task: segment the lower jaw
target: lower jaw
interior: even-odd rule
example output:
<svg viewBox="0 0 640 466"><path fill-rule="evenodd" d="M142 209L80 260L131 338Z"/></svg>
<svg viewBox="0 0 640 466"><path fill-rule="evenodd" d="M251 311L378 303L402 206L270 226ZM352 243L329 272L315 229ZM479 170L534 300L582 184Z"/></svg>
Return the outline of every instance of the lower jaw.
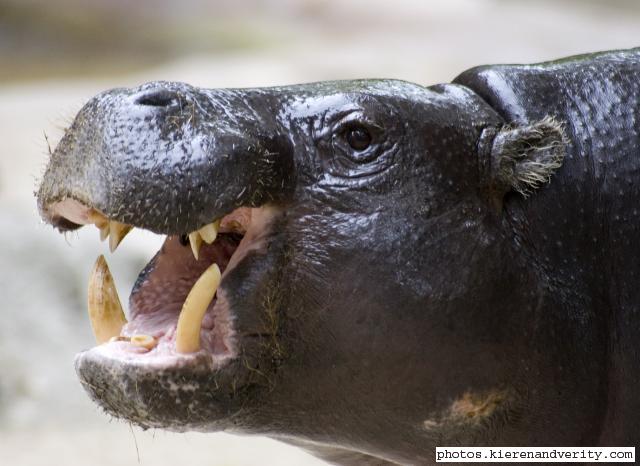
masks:
<svg viewBox="0 0 640 466"><path fill-rule="evenodd" d="M264 400L264 394L273 390L273 379L266 375L271 372L265 369L273 364L270 353L265 349L265 341L260 338L246 337L237 342L238 354L216 356L204 351L187 355L171 356L164 358L121 357L103 346L96 347L78 354L74 363L76 372L83 387L91 399L109 415L132 423L144 429L157 428L179 432L195 431L208 432L239 428L237 424L248 413L257 408L256 400Z"/></svg>
<svg viewBox="0 0 640 466"><path fill-rule="evenodd" d="M205 431L223 428L219 423L230 415L230 405L238 379L236 364L229 360L216 367L209 356L201 352L178 360L175 364L163 369L154 364L134 359L120 359L97 348L76 355L75 368L83 387L90 397L110 415L133 423L143 428L160 428L178 431Z"/></svg>
<svg viewBox="0 0 640 466"><path fill-rule="evenodd" d="M263 400L263 394L273 390L273 381L270 368L274 363L265 337L249 335L235 340L233 351L223 354L213 354L204 350L189 354L170 354L161 356L126 354L119 353L112 345L100 345L76 355L74 363L76 372L83 387L91 399L107 413L115 418L130 422L144 429L157 428L179 432L194 431L209 432L237 428L235 421L254 408L255 400Z"/></svg>
<svg viewBox="0 0 640 466"><path fill-rule="evenodd" d="M151 350L135 346L129 338L138 333L150 334L154 332L140 322L141 316L136 314L122 329L119 337L78 354L75 359L75 368L80 381L92 400L114 417L124 419L144 428L154 427L180 431L213 429L212 421L226 417L226 400L232 395L238 380L237 348L239 344L232 333L230 321L225 333L214 335L215 329L202 328L201 333L202 348L198 351L189 353L176 352L175 330L178 318L177 313L163 329L154 334L156 344ZM207 315L227 316L229 321L231 314L223 291L218 290L218 294Z"/></svg>

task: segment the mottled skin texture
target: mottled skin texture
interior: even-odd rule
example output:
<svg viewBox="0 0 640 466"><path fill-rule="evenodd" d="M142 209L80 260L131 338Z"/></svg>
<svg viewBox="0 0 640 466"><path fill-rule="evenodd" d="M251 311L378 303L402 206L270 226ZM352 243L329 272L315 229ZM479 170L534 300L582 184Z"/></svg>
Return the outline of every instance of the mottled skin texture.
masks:
<svg viewBox="0 0 640 466"><path fill-rule="evenodd" d="M267 234L268 249L251 254L221 283L236 318L240 357L216 372L203 364L163 370L88 357L78 360L78 372L91 396L110 413L144 426L183 430L218 430L269 435L309 449L333 461L346 464L422 464L434 461L435 445L635 445L640 439L638 276L639 168L640 50L579 57L541 65L480 67L463 73L451 84L424 87L399 81L347 81L263 89L205 90L178 83L149 83L139 88L113 90L97 96L82 109L55 152L39 191L39 204L45 217L63 229L75 226L47 215L47 206L69 196L101 210L111 218L164 234L186 233L240 206L272 205L280 209ZM534 165L552 182L523 196L513 173L529 172ZM352 150L344 134L356 127L365 127L373 139L364 151ZM507 162L513 170L496 169Z"/></svg>

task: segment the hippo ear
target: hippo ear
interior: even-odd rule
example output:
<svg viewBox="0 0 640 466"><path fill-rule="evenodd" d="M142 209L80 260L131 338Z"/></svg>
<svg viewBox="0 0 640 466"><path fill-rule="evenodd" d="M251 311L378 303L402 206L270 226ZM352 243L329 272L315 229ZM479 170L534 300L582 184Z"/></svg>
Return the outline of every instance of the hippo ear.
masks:
<svg viewBox="0 0 640 466"><path fill-rule="evenodd" d="M553 173L561 167L566 151L567 140L564 130L563 125L551 117L547 117L542 120L531 124L523 125L508 125L483 136L485 143L481 142L481 152L484 152L485 174L488 182L487 186L493 195L502 196L512 189L526 196L534 190L550 180Z"/></svg>

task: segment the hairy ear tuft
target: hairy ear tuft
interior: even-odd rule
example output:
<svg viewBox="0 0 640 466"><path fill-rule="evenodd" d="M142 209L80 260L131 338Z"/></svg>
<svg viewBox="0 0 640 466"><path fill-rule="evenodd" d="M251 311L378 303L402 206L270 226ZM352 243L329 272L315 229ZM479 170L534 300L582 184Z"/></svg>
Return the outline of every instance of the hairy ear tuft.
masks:
<svg viewBox="0 0 640 466"><path fill-rule="evenodd" d="M566 147L568 143L562 124L552 117L547 117L539 121L528 125L506 126L500 129L495 136L491 149L491 175L493 188L503 192L514 190L526 196L542 185L550 181L551 176L560 168L566 153Z"/></svg>

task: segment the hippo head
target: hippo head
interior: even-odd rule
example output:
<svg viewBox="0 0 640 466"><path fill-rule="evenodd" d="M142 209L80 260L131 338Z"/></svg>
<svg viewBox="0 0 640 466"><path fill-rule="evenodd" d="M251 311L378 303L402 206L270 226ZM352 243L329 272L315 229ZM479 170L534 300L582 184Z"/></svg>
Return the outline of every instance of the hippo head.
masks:
<svg viewBox="0 0 640 466"><path fill-rule="evenodd" d="M180 83L153 82L134 89L115 89L96 96L78 114L51 157L37 198L43 218L63 232L94 222L111 240L114 249L130 226L168 236L162 248L141 273L129 298L129 320L110 340L77 356L77 372L88 394L109 413L144 427L262 434L304 445L339 462L351 452L388 461L409 462L431 460L435 444L472 439L489 432L497 438L520 413L533 386L521 374L522 355L530 351L527 335L537 302L537 281L518 254L519 245L502 204L509 191L526 192L547 179L562 157L562 130L551 119L527 126L508 126L487 103L463 85L440 85L428 88L400 81L367 80L239 90L204 90ZM200 316L190 330L197 336L191 351L179 351L178 321L186 296L214 261L223 273L215 298L200 303ZM129 338L140 334L152 337L148 348L134 344Z"/></svg>

